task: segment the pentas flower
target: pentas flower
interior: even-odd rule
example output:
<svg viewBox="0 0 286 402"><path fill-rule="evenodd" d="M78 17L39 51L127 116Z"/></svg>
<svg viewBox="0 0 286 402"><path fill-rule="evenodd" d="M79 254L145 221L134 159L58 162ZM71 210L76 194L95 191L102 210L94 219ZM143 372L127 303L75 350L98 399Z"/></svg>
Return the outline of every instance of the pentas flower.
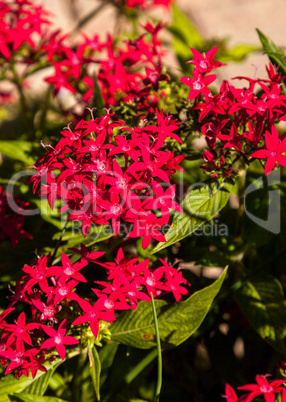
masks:
<svg viewBox="0 0 286 402"><path fill-rule="evenodd" d="M58 32L48 35L43 39L44 43L41 49L48 53L48 60L54 63L54 73L44 80L53 86L56 98L63 88L69 91L84 103L89 103L93 101L95 81L99 84L106 106L119 105L121 100L135 102L138 106L138 112L152 109L151 103L155 101L155 107L157 103L156 97L160 90L159 82L168 80L166 75L162 73L162 45L158 37L158 33L164 26L159 22L155 27L150 24L143 27L148 33L148 40L145 33L134 40L128 40L124 43L115 45L112 36L108 35L107 40L101 41L96 35L92 40L83 35L83 41L71 47L65 40L66 38ZM90 75L89 65L95 63L100 65L96 77ZM152 26L152 31L148 27Z"/></svg>
<svg viewBox="0 0 286 402"><path fill-rule="evenodd" d="M16 249L18 245L20 236L21 237L29 239L33 239L32 235L26 231L23 227L25 219L24 215L20 215L19 213L25 210L29 206L29 202L24 202L18 197L16 197L11 201L16 202L18 211L13 211L9 205L8 200L11 199L12 195L6 193L5 189L0 186L0 241L4 241L9 239L13 248Z"/></svg>
<svg viewBox="0 0 286 402"><path fill-rule="evenodd" d="M110 311L106 311L105 304L97 301L94 305L92 305L84 299L79 299L78 302L85 314L78 317L73 321L72 325L78 325L89 322L90 328L93 334L96 338L98 334L100 320L107 321L111 322L115 320L114 314Z"/></svg>
<svg viewBox="0 0 286 402"><path fill-rule="evenodd" d="M56 352L63 360L66 354L66 346L80 343L73 335L81 328L89 326L95 338L100 336L101 322L112 323L117 318L117 311L136 309L140 300L150 301L150 293L156 298L171 291L177 300L187 293L187 289L183 286L188 284L182 276L182 272L175 269L166 261L161 260L162 265L158 267L153 267L148 259L140 262L136 256L127 257L122 249L119 249L114 262L101 262L97 259L105 253L100 251L90 251L81 243L80 250L75 249L76 253L84 256L77 262L72 264L70 259L64 252L61 256L61 265L47 266L50 259L45 256L40 256L35 264L27 265L23 268L24 275L17 280L17 297L10 302L14 305L19 301L28 307L26 313L22 312L12 324L7 322L15 311L14 307L10 307L0 315L0 329L2 333L0 347L0 361L6 368L6 374L15 370L16 376L27 375L31 372L34 377L38 370L44 370L43 362ZM76 287L81 282L81 287L88 286L86 279L79 271L89 263L97 263L106 270L108 282L95 280L96 286L93 290L95 298L83 298ZM35 282L35 272L39 272L42 276ZM31 315L27 314L30 307ZM45 281L44 287L41 281Z"/></svg>
<svg viewBox="0 0 286 402"><path fill-rule="evenodd" d="M104 252L98 251L94 251L90 252L88 248L83 244L81 242L80 247L80 249L72 248L68 249L82 256L82 260L85 260L89 262L97 262L95 261L106 253Z"/></svg>
<svg viewBox="0 0 286 402"><path fill-rule="evenodd" d="M43 325L40 327L44 330L43 331L51 338L46 340L42 343L41 348L42 349L52 348L55 347L58 353L62 360L64 360L66 353L65 345L74 345L79 343L79 341L73 337L71 336L67 336L65 335L67 330L66 325L66 320L67 319L63 320L59 326L57 331L49 326Z"/></svg>
<svg viewBox="0 0 286 402"><path fill-rule="evenodd" d="M32 289L32 288L35 284L39 284L40 287L43 292L47 292L48 290L48 285L47 278L53 276L57 272L57 268L47 268L47 258L48 257L44 256L40 258L39 258L37 262L34 266L30 267L32 266L25 265L22 270L27 274L28 274L24 289L22 290Z"/></svg>
<svg viewBox="0 0 286 402"><path fill-rule="evenodd" d="M145 205L146 208L155 209L160 209L161 211L162 216L165 215L169 218L169 213L170 215L169 209L171 209L175 210L179 212L183 212L182 208L181 207L178 203L173 200L174 199L176 190L175 189L175 185L171 185L171 186L167 188L165 192L163 188L160 184L153 180L152 183L152 187L154 192L154 196L156 196L152 199L148 199Z"/></svg>
<svg viewBox="0 0 286 402"><path fill-rule="evenodd" d="M23 311L19 316L17 320L15 320L15 324L9 324L5 325L5 332L11 332L10 336L8 337L6 345L10 346L13 342L16 337L16 346L18 349L23 342L24 342L30 345L32 345L31 339L29 335L28 331L39 327L39 324L35 323L26 324L26 319L25 314Z"/></svg>
<svg viewBox="0 0 286 402"><path fill-rule="evenodd" d="M277 164L284 166L286 166L286 156L282 154L286 152L286 139L284 134L280 139L279 134L277 128L273 125L271 129L271 133L268 131L265 132L265 141L266 149L260 149L249 156L256 158L266 159L265 168L265 175L267 176L273 169Z"/></svg>
<svg viewBox="0 0 286 402"><path fill-rule="evenodd" d="M209 96L211 93L210 89L207 87L216 79L216 75L211 75L203 77L201 73L200 74L196 68L193 73L194 78L186 77L181 78L180 81L184 84L191 88L191 89L188 96L188 100L191 100L195 98L200 94L207 96Z"/></svg>
<svg viewBox="0 0 286 402"><path fill-rule="evenodd" d="M204 74L212 71L212 69L220 67L224 65L224 64L218 61L213 61L213 60L218 49L217 47L211 49L206 53L201 54L200 52L193 48L190 48L193 54L194 58L193 60L186 62L192 64L193 64L200 73Z"/></svg>
<svg viewBox="0 0 286 402"><path fill-rule="evenodd" d="M104 225L111 224L114 234L118 236L122 222L125 226L125 233L129 237L144 237L143 245L144 249L149 245L152 237L158 241L165 241L164 237L160 231L169 219L169 209L182 210L180 206L174 201L175 187L171 185L164 193L158 182L162 181L169 184L171 175L177 170L183 170L177 164L183 159L185 155L176 155L165 148L165 142L170 141L182 142L180 138L175 132L179 127L179 122L164 113L156 111L155 120L150 125L142 127L126 128L124 123L119 121L112 121L112 117L109 113L100 117L78 122L73 131L70 126L61 132L63 137L54 148L38 159L34 166L38 172L28 180L33 183L33 191L38 191L41 197L46 197L52 209L58 200L62 201L60 212L67 211L69 220L82 222L82 228L84 237L88 234L91 224ZM123 127L113 136L113 130L121 125ZM158 208L161 212L161 217L154 214ZM124 167L120 162L121 154L124 158ZM153 186L155 197L149 195ZM158 203L154 203L155 199L159 194Z"/></svg>
<svg viewBox="0 0 286 402"><path fill-rule="evenodd" d="M23 44L27 44L33 48L35 46L35 38L40 39L43 31L50 23L48 18L49 14L42 6L34 4L34 3L28 0L21 1L19 0L12 1L7 0L3 1L0 1L0 14L1 18L0 31L0 52L4 58L10 60L12 54L17 53L21 48Z"/></svg>
<svg viewBox="0 0 286 402"><path fill-rule="evenodd" d="M81 261L76 263L72 264L69 258L66 254L63 253L61 257L62 264L62 268L60 267L54 266L53 269L55 277L61 276L62 280L65 281L63 280L73 279L79 282L86 282L85 278L82 274L78 272L80 270L87 265L87 261L82 259Z"/></svg>
<svg viewBox="0 0 286 402"><path fill-rule="evenodd" d="M189 291L180 284L189 285L187 281L182 275L182 271L179 271L168 264L167 261L160 259L160 260L163 264L162 268L163 268L166 279L164 280L164 284L162 287L162 289L168 292L172 292L177 302L181 299L182 295L186 295Z"/></svg>
<svg viewBox="0 0 286 402"><path fill-rule="evenodd" d="M153 4L156 6L157 5L161 5L169 9L172 2L176 1L174 0L153 0Z"/></svg>
<svg viewBox="0 0 286 402"><path fill-rule="evenodd" d="M83 34L81 39L76 43L71 43L71 35L50 28L49 14L44 8L33 1L9 1L0 1L0 14L1 18L0 31L0 58L7 60L12 58L17 70L18 65L26 65L25 75L33 74L34 68L29 68L36 59L40 66L53 65L53 72L45 77L45 81L52 87L55 96L59 101L59 108L64 109L60 99L63 91L69 91L77 104L83 107L87 104L91 104L95 95L94 88L99 85L106 106L119 105L121 100L135 102L138 109L138 115L147 113L157 106L160 94L160 82L168 80L167 75L162 73L162 44L158 37L159 32L165 27L161 22L155 25L146 24L145 32L136 39L131 41L127 40L122 43L114 40L110 34L105 40L100 39L98 35L90 38ZM169 7L171 0L114 0L114 4L131 8L144 9L159 5ZM65 113L71 112L78 119L78 115L73 106L61 111ZM9 77L13 72L7 67L4 72L4 78ZM94 64L99 65L95 77L92 72ZM82 116L86 112L80 112ZM2 98L6 98L4 93Z"/></svg>
<svg viewBox="0 0 286 402"><path fill-rule="evenodd" d="M138 261L138 258L134 258L130 259L125 257L124 253L122 248L120 248L117 253L114 264L113 262L101 263L101 264L107 271L108 276L107 280L113 280L113 283L122 282L125 278L130 279L134 279L136 272L136 265ZM147 264L149 261L147 259Z"/></svg>
<svg viewBox="0 0 286 402"><path fill-rule="evenodd" d="M248 165L254 158L265 159L265 175L269 174L276 165L286 166L285 151L285 132L280 138L275 124L285 120L286 106L286 97L281 92L282 78L273 67L267 67L268 79L255 79L240 76L234 78L248 81L248 87L240 88L235 88L227 81L223 82L218 94L211 94L209 86L215 79L215 75L207 75L215 68L222 66L222 63L212 61L218 48L214 48L204 55L192 48L194 59L190 63L194 65L193 78L187 77L180 78L183 83L191 88L188 99L192 102L193 110L201 110L198 121L202 123L201 131L205 138L209 149L203 150L202 157L206 163L200 166L215 179L221 175L228 178L236 172L232 162L240 161Z"/></svg>
<svg viewBox="0 0 286 402"><path fill-rule="evenodd" d="M57 304L64 300L66 304L68 299L69 300L73 300L77 301L78 299L78 295L73 291L76 287L78 283L76 280L67 280L64 276L60 276L59 280L56 282L56 286L52 289L52 293L50 294L49 295L48 301L53 300L55 304Z"/></svg>
<svg viewBox="0 0 286 402"><path fill-rule="evenodd" d="M205 102L202 102L193 107L194 110L198 109L202 111L201 112L199 118L199 122L200 122L206 117L209 115L213 115L217 116L217 114L221 114L223 115L225 114L225 110L223 107L219 98L214 96L211 94L205 97Z"/></svg>
<svg viewBox="0 0 286 402"><path fill-rule="evenodd" d="M239 400L235 391L229 384L226 384L225 389L225 393L226 394L222 395L225 399L226 397L226 402L238 402Z"/></svg>
<svg viewBox="0 0 286 402"><path fill-rule="evenodd" d="M169 8L172 1L175 1L173 0L112 0L115 4L124 5L128 8L138 8L144 10L148 8L152 8L154 6L158 6L160 5Z"/></svg>
<svg viewBox="0 0 286 402"><path fill-rule="evenodd" d="M55 305L54 300L51 300L47 302L47 304L44 303L37 299L36 298L33 302L34 306L42 313L40 316L40 320L42 321L49 320L52 322L57 323L58 321L55 316L61 309L62 307L59 305Z"/></svg>
<svg viewBox="0 0 286 402"><path fill-rule="evenodd" d="M22 374L26 373L24 374L28 375L29 371L30 360L31 354L25 351L24 346L20 346L18 350L14 350L10 349L8 350L4 350L0 352L2 356L6 359L12 360L11 361L8 365L5 371L5 375L9 374L16 369L20 369ZM42 371L46 371L48 370L44 370ZM24 369L25 371L22 370Z"/></svg>
<svg viewBox="0 0 286 402"><path fill-rule="evenodd" d="M257 384L250 384L238 387L239 390L251 391L244 400L247 402L253 401L257 397L260 395L263 395L265 402L275 402L275 394L279 394L286 388L282 387L286 380L275 380L270 383L268 382L267 377L270 375L257 375L255 378ZM285 393L283 398L285 400Z"/></svg>

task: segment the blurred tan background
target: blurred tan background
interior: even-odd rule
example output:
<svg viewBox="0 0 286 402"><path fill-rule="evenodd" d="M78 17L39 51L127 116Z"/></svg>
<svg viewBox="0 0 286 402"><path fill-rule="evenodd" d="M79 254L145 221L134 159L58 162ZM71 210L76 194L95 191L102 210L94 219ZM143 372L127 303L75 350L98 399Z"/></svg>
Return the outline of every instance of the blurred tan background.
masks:
<svg viewBox="0 0 286 402"><path fill-rule="evenodd" d="M177 0L177 3L191 19L204 38L228 38L230 46L244 43L259 46L260 44L255 28L259 29L273 40L277 46L286 49L286 0ZM72 31L79 21L87 15L101 3L97 0L38 0L47 8L55 14L54 22L66 32ZM260 54L251 54L243 64L231 63L218 73L225 79L238 75L248 75L253 77L255 72L253 65L258 67L258 77L265 77L264 66L268 61L267 56ZM115 27L115 16L114 7L107 6L85 26L84 31L88 33L99 32L103 39L106 32L113 32ZM172 16L162 7L158 7L155 13L156 17L169 22ZM170 55L167 61L171 65L176 62Z"/></svg>

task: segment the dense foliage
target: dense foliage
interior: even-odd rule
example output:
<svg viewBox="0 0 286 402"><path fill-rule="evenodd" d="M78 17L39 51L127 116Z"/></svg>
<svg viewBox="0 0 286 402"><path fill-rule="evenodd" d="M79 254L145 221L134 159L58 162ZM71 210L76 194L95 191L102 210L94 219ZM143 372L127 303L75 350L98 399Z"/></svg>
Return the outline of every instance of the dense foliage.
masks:
<svg viewBox="0 0 286 402"><path fill-rule="evenodd" d="M286 401L285 338L286 334L285 269L285 230L284 219L285 201L286 133L282 130L286 120L286 57L270 39L258 30L259 39L270 60L264 78L236 77L234 83L224 80L218 87L215 71L229 61L240 61L256 48L242 45L230 50L225 42L205 41L173 0L102 1L96 13L106 6L114 7L127 30L106 35L66 34L53 27L52 17L39 2L28 0L1 0L0 5L0 98L1 132L0 227L1 270L0 359L1 365L0 400L42 401L120 401L176 400L181 401ZM172 25L146 18L154 7L164 7L172 12ZM167 51L174 51L182 72L177 76L164 65ZM172 43L163 44L161 36L167 28L172 35ZM85 30L82 22L77 31Z"/></svg>

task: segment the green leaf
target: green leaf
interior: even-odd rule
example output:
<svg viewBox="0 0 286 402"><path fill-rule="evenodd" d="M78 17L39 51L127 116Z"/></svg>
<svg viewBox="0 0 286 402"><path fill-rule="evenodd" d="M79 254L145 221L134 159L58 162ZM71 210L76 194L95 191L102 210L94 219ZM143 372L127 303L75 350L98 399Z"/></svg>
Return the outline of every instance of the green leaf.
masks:
<svg viewBox="0 0 286 402"><path fill-rule="evenodd" d="M105 105L100 87L97 79L96 74L94 74L93 79L94 79L93 92L93 101L92 105L96 105L95 106L100 112L104 107Z"/></svg>
<svg viewBox="0 0 286 402"><path fill-rule="evenodd" d="M158 359L157 357L157 383L155 393L154 401L159 402L162 384L162 351L160 337L159 327L158 320L155 303L154 300L152 292L151 295L151 301L153 314L154 322L155 334L156 338L157 350Z"/></svg>
<svg viewBox="0 0 286 402"><path fill-rule="evenodd" d="M41 215L42 219L58 228L59 229L63 229L65 225L66 220L66 216L64 219L61 219L61 216L65 217L62 215L57 210L57 208L54 208L54 210L51 209L49 205L48 200L44 199L32 199L31 201L37 206Z"/></svg>
<svg viewBox="0 0 286 402"><path fill-rule="evenodd" d="M18 393L13 395L12 400L18 400L26 402L67 402L64 400L56 397L44 396L36 396L32 394L18 394Z"/></svg>
<svg viewBox="0 0 286 402"><path fill-rule="evenodd" d="M271 39L264 34L258 29L256 29L257 32L259 36L259 38L266 53L272 52L276 52L282 54L283 56L283 51L277 48L277 47Z"/></svg>
<svg viewBox="0 0 286 402"><path fill-rule="evenodd" d="M82 234L78 234L81 232L81 228L75 233L72 231L66 231L62 238L62 241L68 241L67 245L68 248L77 246L81 243L85 244L86 246L90 246L98 242L106 240L114 235L112 230L110 226L106 225L95 225L91 224L90 233L84 238ZM59 240L61 232L57 232L53 237L53 240Z"/></svg>
<svg viewBox="0 0 286 402"><path fill-rule="evenodd" d="M179 345L192 335L200 326L209 310L214 299L220 289L225 277L227 271L227 267L221 276L211 285L195 293L184 301L169 305L164 300L155 300L156 309L158 320L160 336L163 348L171 348ZM141 301L138 305L137 309L125 313L114 322L109 328L112 340L130 346L145 349L156 347L155 330L153 322L153 315L152 306L150 302Z"/></svg>
<svg viewBox="0 0 286 402"><path fill-rule="evenodd" d="M31 395L40 396L44 395L45 392L48 386L52 376L57 367L61 364L61 361L60 361L43 375L39 378L32 382L25 390L25 395L26 393Z"/></svg>
<svg viewBox="0 0 286 402"><path fill-rule="evenodd" d="M0 402L6 401L10 401L9 395L16 393L22 392L34 382L38 380L38 379L46 374L44 371L39 371L34 379L31 375L28 377L22 376L18 379L12 374L6 375L8 376L3 376L0 380ZM48 369L52 369L56 365L62 361L58 359L54 361L56 362L44 364Z"/></svg>
<svg viewBox="0 0 286 402"><path fill-rule="evenodd" d="M282 54L275 52L271 52L267 53L271 60L272 58L273 60L275 65L281 66L280 67L283 71L283 73L286 73L286 56L283 54Z"/></svg>
<svg viewBox="0 0 286 402"><path fill-rule="evenodd" d="M101 365L98 353L96 348L94 344L92 347L89 347L88 352L89 359L90 363L90 372L96 395L98 401L100 401L100 379Z"/></svg>
<svg viewBox="0 0 286 402"><path fill-rule="evenodd" d="M264 50L265 52L269 57L270 61L274 64L280 66L284 73L286 73L286 58L282 50L277 47L271 39L264 34L258 29L256 29L256 30L258 34Z"/></svg>
<svg viewBox="0 0 286 402"><path fill-rule="evenodd" d="M8 376L3 376L0 380L0 402L8 402L11 400L9 396L15 393L20 393L27 389L34 382L38 380L38 379L43 376L47 374L42 371L38 371L38 372L34 379L30 374L28 377L22 376L18 379L12 374L6 375ZM62 359L57 359L54 361L45 363L45 367L49 370L53 369L56 366L62 363ZM66 360L75 356L80 353L77 351L70 353L70 354ZM40 396L35 396L38 398Z"/></svg>
<svg viewBox="0 0 286 402"><path fill-rule="evenodd" d="M89 247L95 244L95 243L103 241L108 239L114 235L111 227L107 225L96 225L92 224L90 230L90 234L85 237L77 233L73 233L72 231L68 231L63 235L62 242L66 241L68 242L58 248L56 255L56 259L54 260L54 264L57 264L60 259L62 253L65 252L69 248L78 247L81 242L86 246ZM58 232L52 239L59 239L61 232ZM81 227L79 231L81 233Z"/></svg>
<svg viewBox="0 0 286 402"><path fill-rule="evenodd" d="M172 8L173 20L171 25L167 26L167 29L173 34L173 38L172 47L175 51L179 61L183 69L186 70L188 65L184 63L191 58L190 47L196 48L200 48L205 44L204 40L189 19L180 9L177 5L173 4Z"/></svg>
<svg viewBox="0 0 286 402"><path fill-rule="evenodd" d="M238 62L242 62L249 54L253 52L257 52L259 49L259 47L245 44L241 44L234 47L224 52L223 55L219 57L219 61L226 63L231 61Z"/></svg>
<svg viewBox="0 0 286 402"><path fill-rule="evenodd" d="M285 353L284 339L286 335L286 302L284 298L283 289L281 283L274 277L270 275L259 276L247 281L243 285L237 292L235 296L240 306L243 313L262 338L266 341L274 348L281 353Z"/></svg>
<svg viewBox="0 0 286 402"><path fill-rule="evenodd" d="M218 187L217 185L205 186L198 189L191 190L187 195L182 203L183 213L175 212L172 224L165 236L167 242L159 242L150 254L153 254L181 240L197 230L201 226L212 219L226 204L228 200L231 186L227 184Z"/></svg>
<svg viewBox="0 0 286 402"><path fill-rule="evenodd" d="M14 160L18 160L24 162L28 166L33 165L38 157L40 146L38 143L31 142L25 141L19 141L12 140L10 141L0 141L0 153Z"/></svg>
<svg viewBox="0 0 286 402"><path fill-rule="evenodd" d="M139 399L130 399L130 401L128 402L149 402L147 400Z"/></svg>
<svg viewBox="0 0 286 402"><path fill-rule="evenodd" d="M100 385L102 386L106 380L108 376L109 371L112 366L115 357L119 344L114 342L112 342L104 345L99 351L99 356L101 364L101 372Z"/></svg>

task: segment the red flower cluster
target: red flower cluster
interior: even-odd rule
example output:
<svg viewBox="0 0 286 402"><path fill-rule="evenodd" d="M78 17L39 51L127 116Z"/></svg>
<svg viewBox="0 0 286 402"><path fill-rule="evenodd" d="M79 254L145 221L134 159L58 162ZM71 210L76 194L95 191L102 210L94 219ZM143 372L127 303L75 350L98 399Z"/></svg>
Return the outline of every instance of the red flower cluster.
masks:
<svg viewBox="0 0 286 402"><path fill-rule="evenodd" d="M51 22L46 17L50 14L42 7L29 0L6 0L4 1L0 0L0 52L5 59L10 60L11 58L11 54L20 50L24 45L28 45L31 49L35 47L38 40L42 37L44 28Z"/></svg>
<svg viewBox="0 0 286 402"><path fill-rule="evenodd" d="M133 101L138 103L141 109L156 105L157 101L154 91L158 91L159 83L168 79L162 72L161 60L163 52L157 35L164 26L159 22L155 27L148 22L144 27L146 32L135 40L126 40L123 46L115 45L112 36L108 34L107 41L100 41L98 35L90 38L83 34L83 41L75 47L68 46L64 41L65 37L61 37L58 32L50 36L42 47L47 53L49 63L54 63L54 75L47 77L46 81L54 86L56 95L61 88L65 88L72 93L79 95L81 100L88 103L93 101L94 93L94 79L98 81L104 101L107 106L116 105L123 101ZM146 39L146 33L151 34L151 41Z"/></svg>
<svg viewBox="0 0 286 402"><path fill-rule="evenodd" d="M73 265L66 254L61 255L61 265L47 267L48 260L46 256L39 257L35 264L23 266L24 275L18 279L8 307L0 316L0 328L2 332L0 344L0 361L6 369L5 374L15 371L17 376L32 374L34 378L38 370L47 371L42 362L54 359L54 350L64 360L66 353L65 346L79 344L78 338L85 342L83 329L89 327L92 333L86 336L97 338L100 331L100 321L113 322L116 318L115 314L116 310L136 309L139 300L150 301L151 292L156 298L172 291L176 300L180 300L182 295L186 295L189 291L181 285L189 285L183 277L181 272L169 265L166 261L160 260L162 265L157 268L149 267L149 259L138 263L138 258L127 259L121 248L118 252L115 262L102 263L97 260L104 252L91 252L81 243L81 249L71 249L83 257ZM79 296L76 288L78 284L88 282L81 271L89 262L96 263L104 267L111 282L95 281L97 288L92 289L96 296L96 301L84 299ZM6 317L14 311L16 302L21 302L30 306L31 316L28 324L25 311L20 314L13 324L7 323ZM81 325L81 336L74 337L78 332L74 326Z"/></svg>
<svg viewBox="0 0 286 402"><path fill-rule="evenodd" d="M232 171L232 161L240 158L249 164L252 158L266 159L265 168L266 176L276 165L286 166L286 159L284 155L286 148L285 133L280 136L274 124L285 119L286 107L286 96L281 93L282 77L270 64L266 69L269 79L265 80L259 79L252 79L245 77L236 77L236 79L243 79L249 82L248 88L236 88L227 81L223 82L219 94L213 95L208 87L215 79L216 75L207 75L215 68L219 67L223 64L213 60L217 50L215 47L204 55L191 48L195 59L190 62L194 65L193 78L185 77L181 78L182 82L190 87L189 100L194 100L193 110L200 110L199 121L202 125L201 130L210 149L204 151L203 158L207 164L202 166L204 170L210 172L214 178L221 174L226 177L230 176ZM260 87L257 95L254 91L256 86ZM265 143L266 148L258 148Z"/></svg>
<svg viewBox="0 0 286 402"><path fill-rule="evenodd" d="M145 10L154 6L158 6L161 5L167 8L169 8L173 0L110 0L112 1L116 4L118 4L122 6L126 6L128 8L135 8L137 7L141 9Z"/></svg>
<svg viewBox="0 0 286 402"><path fill-rule="evenodd" d="M23 228L25 217L16 213L12 211L8 204L8 198L11 197L10 195L5 193L3 187L0 187L0 241L3 241L7 239L10 239L13 248L15 249L19 242L19 237L25 237L23 238L33 239L33 237L25 230ZM17 204L18 210L23 210L29 206L29 202L24 202L18 198L14 200Z"/></svg>
<svg viewBox="0 0 286 402"><path fill-rule="evenodd" d="M94 103L95 89L98 83L106 106L117 105L122 101L133 101L144 114L149 110L153 111L158 102L159 81L167 81L167 76L162 73L162 44L158 38L158 34L164 26L161 22L154 26L147 22L144 27L145 32L135 40L127 40L121 45L115 44L110 34L104 42L100 40L98 35L89 37L82 33L82 39L76 44L71 44L70 34L63 35L60 30L53 30L48 28L50 22L46 17L50 14L44 10L42 6L37 6L30 0L0 1L0 64L5 65L2 79L14 77L15 84L23 86L24 81L36 71L52 65L55 71L44 80L53 86L56 97L62 88L73 94L74 99L73 106L68 109L76 115L82 115L86 105ZM59 103L63 113L69 112ZM14 62L11 69L11 58Z"/></svg>
<svg viewBox="0 0 286 402"><path fill-rule="evenodd" d="M169 186L165 191L158 181L163 181L167 187L170 183L169 177L177 170L183 171L178 164L184 159L184 155L174 156L174 152L162 149L166 142L183 141L174 133L178 128L179 123L170 116L164 117L163 112L157 112L157 125L153 124L145 127L136 127L132 129L125 127L121 129L115 134L114 129L125 124L119 121L112 122L110 113L88 121L79 121L73 132L69 127L61 132L63 138L43 156L38 159L34 166L37 171L28 181L33 183L34 193L40 184L39 193L41 197L47 197L50 205L53 210L56 200L61 200L64 204L60 211L68 211L68 220L82 221L82 228L84 236L88 233L91 223L105 225L111 222L115 236L119 234L120 223L124 222L128 227L133 226L131 231L125 226L125 233L129 237L135 238L143 236L143 247L147 248L153 238L158 241L165 241L165 236L158 230L169 221L169 208L182 211L181 207L173 200L175 196L175 185ZM161 211L160 218L154 211Z"/></svg>
<svg viewBox="0 0 286 402"><path fill-rule="evenodd" d="M228 384L226 384L225 393L224 397L226 398L227 402L250 402L255 400L259 396L263 395L265 402L275 402L275 397L280 394L281 398L281 402L286 402L286 389L284 385L286 380L275 380L270 383L267 379L268 375L257 375L255 379L256 379L256 384L249 384L242 386L238 387L238 390L242 390L251 392L249 394L245 394L239 397L237 395L233 388Z"/></svg>

